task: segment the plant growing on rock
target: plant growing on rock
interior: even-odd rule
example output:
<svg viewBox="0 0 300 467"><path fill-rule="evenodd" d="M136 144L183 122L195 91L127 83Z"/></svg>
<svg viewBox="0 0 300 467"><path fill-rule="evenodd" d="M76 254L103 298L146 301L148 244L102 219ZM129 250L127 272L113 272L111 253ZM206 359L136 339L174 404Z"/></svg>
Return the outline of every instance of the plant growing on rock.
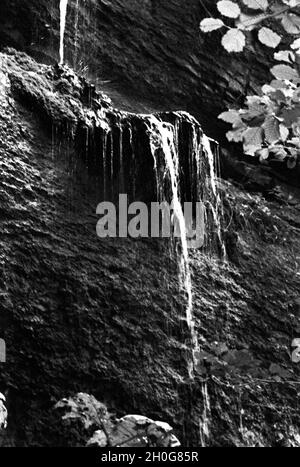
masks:
<svg viewBox="0 0 300 467"><path fill-rule="evenodd" d="M240 109L231 109L220 114L219 118L232 125L232 130L226 134L229 141L242 142L245 154L259 157L261 162L272 161L286 161L288 168L292 169L296 166L300 157L300 14L300 0L246 0L236 1L222 0L217 2L217 8L222 18L204 18L200 24L201 31L205 33L223 29L227 29L221 40L222 46L229 52L242 52L246 46L248 33L256 29L258 41L272 49L278 49L279 45L285 44L281 49L274 52L274 58L278 63L270 69L273 79L270 83L263 85L261 95L248 96L245 107Z"/></svg>
<svg viewBox="0 0 300 467"><path fill-rule="evenodd" d="M109 412L104 404L100 403L95 397L84 393L78 393L76 396L63 399L56 404L55 409L59 411L63 420L70 424L73 421L77 421L83 426L85 430L92 430L93 434L88 440L86 444L87 447L140 447L150 446L155 447L176 447L181 445L173 432L173 430L169 424L163 422L155 421L143 416L135 415L127 415L119 419Z"/></svg>
<svg viewBox="0 0 300 467"><path fill-rule="evenodd" d="M1 392L0 395L0 431L7 428L7 410L5 406L6 399L4 395Z"/></svg>

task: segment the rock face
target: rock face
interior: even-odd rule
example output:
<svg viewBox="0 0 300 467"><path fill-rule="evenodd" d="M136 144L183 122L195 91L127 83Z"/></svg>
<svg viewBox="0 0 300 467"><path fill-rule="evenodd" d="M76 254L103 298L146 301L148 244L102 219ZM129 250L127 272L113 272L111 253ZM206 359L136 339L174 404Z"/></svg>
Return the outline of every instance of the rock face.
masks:
<svg viewBox="0 0 300 467"><path fill-rule="evenodd" d="M1 364L0 390L6 393L10 417L8 429L1 438L1 445L44 446L83 444L79 430L65 431L53 413L53 405L63 397L84 391L102 401L121 419L127 413L141 413L153 420L164 420L172 426L184 446L214 445L257 446L299 445L298 385L300 368L291 358L291 343L300 333L299 309L300 199L298 190L276 182L266 174L263 180L254 170L245 170L238 161L233 167L250 189L263 190L265 195L249 193L229 182L215 181L224 203L223 228L228 257L223 263L211 252L195 250L191 255L191 262L196 328L201 346L200 361L193 382L188 376L190 334L185 321L186 294L179 288L177 259L170 254L169 243L156 240L108 239L101 242L96 236L96 206L103 196L104 178L109 188L121 173L120 164L101 165L103 150L115 163L124 153L127 168L124 173L128 192L151 198L156 187L148 132L149 117L116 111L107 98L74 74L58 67L52 68L29 59L26 55L9 50L1 54L0 88L0 155L1 173L0 196L0 328L7 347L7 363ZM211 2L168 0L69 1L65 56L83 74L86 67L123 110L187 110L199 118L211 136L219 137L223 129L216 116L227 103L242 100L251 82L255 85L266 76L267 57L252 45L246 58L228 55L220 48L217 36L198 37L198 24ZM54 0L0 0L0 43L25 50L41 62L50 64L58 60L58 2ZM160 114L164 121L174 124L179 119L181 158L187 164L183 174L190 177L191 136L202 137L200 125L190 116L172 112ZM204 156L200 186L211 202L207 160ZM186 179L181 188L186 197L191 179ZM107 124L112 135L113 146L108 137L104 151ZM123 152L117 149L120 145L121 126ZM218 227L212 223L212 236ZM138 171L131 177L133 165Z"/></svg>
<svg viewBox="0 0 300 467"><path fill-rule="evenodd" d="M229 260L221 264L218 257L198 250L192 251L191 262L196 328L201 346L200 363L194 382L188 376L190 334L185 321L186 295L179 289L177 261L170 253L169 244L158 240L108 239L100 242L95 235L96 216L95 209L100 198L96 178L89 172L81 144L74 150L70 137L76 115L83 109L89 116L90 103L83 104L84 95L78 95L63 74L56 80L58 70L39 65L25 55L9 51L1 55L1 75L0 152L1 174L0 199L1 328L7 347L7 362L1 365L0 388L6 394L10 418L8 428L1 441L1 445L36 446L73 445L82 441L77 430L66 433L52 413L54 404L62 398L83 391L104 402L120 418L127 413L139 413L169 423L184 446L215 445L299 445L299 415L297 403L300 367L291 361L291 343L300 333L299 308L299 193L285 186L270 187L265 197L248 193L228 182L217 182L224 202L224 232ZM101 106L110 110L110 104L102 98Z"/></svg>
<svg viewBox="0 0 300 467"><path fill-rule="evenodd" d="M216 117L230 103L241 103L247 93L260 82L264 82L268 73L266 49L261 50L254 42L249 44L247 55L228 54L221 48L219 34L199 35L199 23L207 14L207 9L214 14L214 6L210 0L191 0L187 3L183 0L84 0L69 0L65 54L68 61L76 69L83 72L87 69L96 79L109 82L105 84L107 90L118 103L127 109L143 111L153 109L185 110L199 118L206 132L218 140L224 139L223 125ZM59 2L55 0L2 0L0 7L0 44L9 45L25 50L40 60L48 63L58 59L59 41Z"/></svg>

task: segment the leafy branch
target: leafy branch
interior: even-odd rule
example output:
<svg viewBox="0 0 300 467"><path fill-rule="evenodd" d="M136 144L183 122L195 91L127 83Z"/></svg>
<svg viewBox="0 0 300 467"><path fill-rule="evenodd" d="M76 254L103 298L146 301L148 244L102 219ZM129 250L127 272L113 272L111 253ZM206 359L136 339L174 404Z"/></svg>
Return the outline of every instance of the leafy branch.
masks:
<svg viewBox="0 0 300 467"><path fill-rule="evenodd" d="M293 168L297 165L300 155L300 77L299 73L300 55L300 18L299 14L300 0L242 0L238 1L222 0L217 2L217 8L222 16L234 21L234 27L228 25L220 18L206 18L201 21L200 28L202 32L207 33L224 28L228 29L221 39L222 45L227 52L243 52L247 42L247 32L258 29L257 39L264 45L275 50L285 37L292 37L292 41L286 50L280 50L274 53L274 60L282 62L272 67L270 71L274 78L272 82L263 86L261 96L248 96L245 108L241 109L231 109L221 114L219 118L232 125L232 130L227 133L228 141L242 142L246 154L258 157L263 164L269 161L286 161L288 167ZM276 32L269 27L270 20L280 21L280 28L276 27ZM262 25L268 19L268 26ZM282 33L277 32L282 29Z"/></svg>

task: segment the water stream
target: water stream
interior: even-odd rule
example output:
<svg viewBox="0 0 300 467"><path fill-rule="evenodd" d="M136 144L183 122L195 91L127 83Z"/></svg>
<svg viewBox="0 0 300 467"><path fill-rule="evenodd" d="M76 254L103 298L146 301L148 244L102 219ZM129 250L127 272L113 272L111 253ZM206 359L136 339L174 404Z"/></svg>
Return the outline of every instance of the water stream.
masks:
<svg viewBox="0 0 300 467"><path fill-rule="evenodd" d="M64 62L64 42L66 23L66 18L67 12L68 0L60 0L60 48L59 52L60 58L60 62L58 63L63 64Z"/></svg>
<svg viewBox="0 0 300 467"><path fill-rule="evenodd" d="M224 242L222 236L221 218L222 208L222 202L219 194L217 188L217 182L216 177L217 171L215 165L215 157L213 152L211 148L211 141L204 133L202 136L202 144L208 160L210 172L209 175L209 179L213 195L214 195L214 203L210 202L210 207L213 217L215 227L217 231L217 235L221 252L220 256L222 259L226 259L226 251Z"/></svg>
<svg viewBox="0 0 300 467"><path fill-rule="evenodd" d="M195 321L193 313L193 298L191 272L190 270L188 244L187 239L187 230L179 189L179 163L177 139L178 135L178 131L175 126L161 121L155 116L149 117L149 125L150 143L152 154L155 162L156 174L158 165L157 158L157 151L161 150L164 156L165 164L165 170L164 177L168 176L170 180L172 195L171 201L174 215L173 224L174 230L179 229L181 245L181 252L179 262L180 282L185 291L187 296L186 315L186 319L191 338L191 357L188 363L188 372L191 379L194 377L194 370L197 364L197 356L199 352L199 347L197 333L195 329ZM160 198L163 191L164 180L157 180L160 187L158 191ZM159 199L160 202L167 199Z"/></svg>
<svg viewBox="0 0 300 467"><path fill-rule="evenodd" d="M187 229L180 190L180 181L181 171L179 157L180 120L183 114L178 113L178 120L173 124L160 120L158 116L141 116L145 121L147 126L151 151L153 157L157 186L157 195L159 203L165 201L172 203L174 236L179 237L178 262L180 285L186 296L185 318L189 332L189 344L188 373L191 384L195 381L195 371L198 365L200 350L193 308L193 291L187 233ZM208 168L208 184L211 195L208 202L219 241L224 257L220 217L221 201L218 193L216 175L215 158L209 138L203 135L196 120L188 115L192 130L189 145L189 178L190 182L189 193L193 201L200 201L199 196L204 171L207 178L207 166ZM103 192L104 200L108 193L112 194L114 174L114 152L118 150L114 143L112 128L107 128L100 125L103 131L102 138L101 151L103 174ZM201 383L203 400L203 411L199 421L201 445L205 446L209 436L210 414L210 404L207 383ZM64 64L64 39L65 35L68 0L60 0L60 64ZM124 139L122 121L118 123L119 129L119 176L121 193L125 185L123 151ZM129 124L129 141L132 151L132 157L133 163L135 158L134 135L134 129ZM78 16L79 0L76 0L75 33L75 54L77 49L78 35ZM135 187L135 174L132 172L132 191L134 197ZM206 171L203 170L203 157L206 157ZM166 194L166 187L170 188ZM87 145L89 144L87 132ZM88 155L88 147L85 151Z"/></svg>
<svg viewBox="0 0 300 467"><path fill-rule="evenodd" d="M75 12L75 16L74 31L75 31L74 38L74 54L73 65L74 69L76 69L77 63L78 50L78 45L79 29L78 31L79 23L79 0L76 0Z"/></svg>

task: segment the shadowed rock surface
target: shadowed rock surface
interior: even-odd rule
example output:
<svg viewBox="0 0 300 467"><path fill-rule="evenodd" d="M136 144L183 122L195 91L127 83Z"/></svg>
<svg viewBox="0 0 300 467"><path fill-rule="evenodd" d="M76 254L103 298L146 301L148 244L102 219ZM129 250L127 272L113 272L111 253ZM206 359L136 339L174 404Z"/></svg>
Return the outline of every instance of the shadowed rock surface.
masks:
<svg viewBox="0 0 300 467"><path fill-rule="evenodd" d="M208 434L206 445L299 445L298 381L300 366L291 362L291 341L300 334L299 285L299 221L300 199L298 191L283 185L267 188L265 195L249 193L229 182L218 182L224 202L224 232L229 260L223 263L214 255L198 251L192 253L192 264L196 325L202 350L200 365L194 383L188 379L187 369L189 333L184 319L186 296L179 292L177 263L163 241L122 239L98 240L95 233L97 218L94 210L100 198L95 180L88 170L85 159L56 131L58 116L71 127L70 98L76 111L82 106L81 97L71 94L63 79L57 81L59 100L53 92L53 69L41 66L24 55L9 51L1 55L0 146L1 179L0 194L1 219L0 224L0 295L1 325L7 345L7 364L1 364L0 389L6 394L9 417L8 429L1 441L2 445L48 446L81 444L83 440L79 428L70 432L60 425L53 411L54 404L62 398L83 391L93 395L119 416L129 413L137 413L169 423L184 446L199 446L199 421L203 423L203 381L207 381L211 410L207 415ZM49 123L49 108L54 111L53 128Z"/></svg>

